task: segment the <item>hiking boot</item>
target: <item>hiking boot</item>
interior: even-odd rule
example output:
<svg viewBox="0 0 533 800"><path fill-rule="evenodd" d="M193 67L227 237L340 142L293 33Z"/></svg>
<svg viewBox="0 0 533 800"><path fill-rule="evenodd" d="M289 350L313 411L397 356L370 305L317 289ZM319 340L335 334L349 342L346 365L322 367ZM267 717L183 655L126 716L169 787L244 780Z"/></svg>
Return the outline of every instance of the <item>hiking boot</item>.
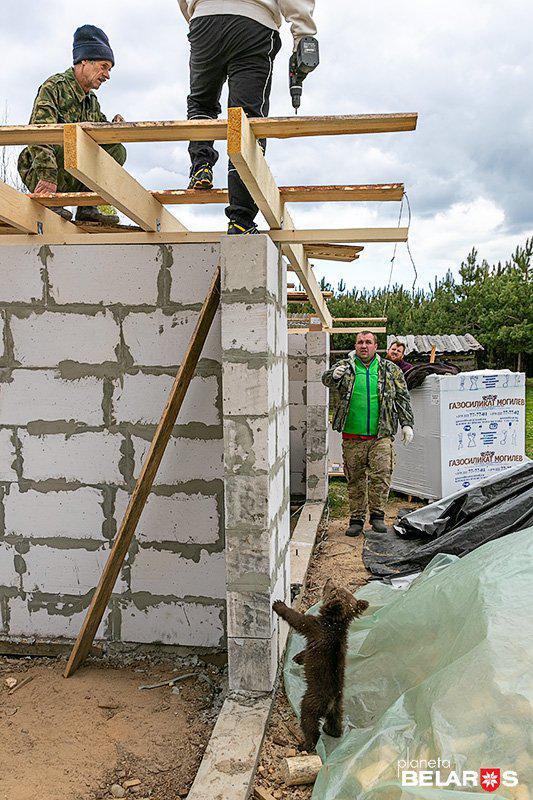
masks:
<svg viewBox="0 0 533 800"><path fill-rule="evenodd" d="M227 233L229 235L247 235L258 234L259 232L256 225L254 224L247 228L238 224L233 221L229 221Z"/></svg>
<svg viewBox="0 0 533 800"><path fill-rule="evenodd" d="M48 210L50 210L57 214L65 220L67 221L71 221L72 217L72 213L67 209L63 207L53 207Z"/></svg>
<svg viewBox="0 0 533 800"><path fill-rule="evenodd" d="M359 518L351 517L350 519L349 526L345 532L345 536L356 537L362 533L364 524L364 520Z"/></svg>
<svg viewBox="0 0 533 800"><path fill-rule="evenodd" d="M194 170L191 176L188 188L198 190L209 190L213 188L213 172L212 167L208 164L204 164Z"/></svg>
<svg viewBox="0 0 533 800"><path fill-rule="evenodd" d="M76 215L76 222L83 222L98 223L102 225L119 225L119 217L115 214L104 214L95 206L82 206L78 208Z"/></svg>
<svg viewBox="0 0 533 800"><path fill-rule="evenodd" d="M370 513L370 523L374 531L378 533L387 533L388 528L384 521L384 513L382 512Z"/></svg>

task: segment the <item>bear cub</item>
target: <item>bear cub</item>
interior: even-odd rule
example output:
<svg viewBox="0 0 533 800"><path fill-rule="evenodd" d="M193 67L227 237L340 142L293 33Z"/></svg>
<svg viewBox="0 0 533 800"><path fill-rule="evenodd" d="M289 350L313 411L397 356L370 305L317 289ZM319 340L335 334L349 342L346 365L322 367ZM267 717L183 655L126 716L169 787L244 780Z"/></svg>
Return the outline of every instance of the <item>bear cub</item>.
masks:
<svg viewBox="0 0 533 800"><path fill-rule="evenodd" d="M307 646L292 659L299 664L303 664L307 687L301 706L301 726L304 736L304 748L308 753L314 750L320 735L319 722L324 719L323 732L334 737L341 737L343 728L343 692L348 629L352 620L362 614L369 607L367 601L357 599L348 591L335 585L329 578L323 589L323 603L317 616L306 615L291 608L281 601L275 601L272 609L296 631L307 639Z"/></svg>

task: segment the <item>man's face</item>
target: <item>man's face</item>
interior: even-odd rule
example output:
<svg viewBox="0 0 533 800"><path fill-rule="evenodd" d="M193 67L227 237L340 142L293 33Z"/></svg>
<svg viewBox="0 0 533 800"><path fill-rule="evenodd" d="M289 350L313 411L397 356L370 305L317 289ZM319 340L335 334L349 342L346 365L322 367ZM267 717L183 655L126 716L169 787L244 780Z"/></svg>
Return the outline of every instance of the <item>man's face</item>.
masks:
<svg viewBox="0 0 533 800"><path fill-rule="evenodd" d="M356 354L364 363L372 360L377 350L377 345L372 334L358 334L356 338L355 347Z"/></svg>
<svg viewBox="0 0 533 800"><path fill-rule="evenodd" d="M387 356L391 361L396 362L402 360L404 352L404 348L397 344L393 343L387 352Z"/></svg>
<svg viewBox="0 0 533 800"><path fill-rule="evenodd" d="M86 60L81 62L82 69L81 74L84 84L90 89L97 90L106 81L110 79L110 72L113 66L110 61L90 61Z"/></svg>

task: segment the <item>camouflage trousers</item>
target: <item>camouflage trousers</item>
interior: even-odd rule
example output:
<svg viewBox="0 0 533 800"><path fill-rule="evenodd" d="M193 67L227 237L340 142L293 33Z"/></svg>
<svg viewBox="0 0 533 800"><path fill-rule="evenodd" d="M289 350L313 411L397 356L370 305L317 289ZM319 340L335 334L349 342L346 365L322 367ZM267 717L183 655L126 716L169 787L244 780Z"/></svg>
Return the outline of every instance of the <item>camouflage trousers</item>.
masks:
<svg viewBox="0 0 533 800"><path fill-rule="evenodd" d="M49 146L53 149L58 169L57 184L57 192L61 193L68 192L78 192L89 191L86 186L64 169L64 165L63 146ZM34 191L39 179L34 168L34 162L36 146L26 147L20 154L18 161L18 172L23 182L30 192ZM126 149L121 143L113 144L102 145L102 148L108 152L112 157L116 161L122 166L126 160Z"/></svg>
<svg viewBox="0 0 533 800"><path fill-rule="evenodd" d="M392 472L394 467L394 450L392 438L385 438L363 440L357 439L344 439L342 444L343 450L344 470L348 486L350 517L365 520L368 508L371 513L384 513L389 493Z"/></svg>

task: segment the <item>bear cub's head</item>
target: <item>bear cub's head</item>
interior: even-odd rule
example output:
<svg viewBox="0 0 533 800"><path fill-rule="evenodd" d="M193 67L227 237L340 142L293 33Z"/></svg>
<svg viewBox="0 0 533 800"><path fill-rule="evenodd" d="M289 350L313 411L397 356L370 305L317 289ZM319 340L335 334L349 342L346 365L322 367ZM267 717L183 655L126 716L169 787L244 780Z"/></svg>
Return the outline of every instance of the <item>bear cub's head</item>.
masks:
<svg viewBox="0 0 533 800"><path fill-rule="evenodd" d="M324 616L333 616L345 620L350 620L359 616L368 608L369 604L366 600L357 600L350 592L343 588L338 586L329 578L325 584L323 590L323 603L320 613Z"/></svg>

